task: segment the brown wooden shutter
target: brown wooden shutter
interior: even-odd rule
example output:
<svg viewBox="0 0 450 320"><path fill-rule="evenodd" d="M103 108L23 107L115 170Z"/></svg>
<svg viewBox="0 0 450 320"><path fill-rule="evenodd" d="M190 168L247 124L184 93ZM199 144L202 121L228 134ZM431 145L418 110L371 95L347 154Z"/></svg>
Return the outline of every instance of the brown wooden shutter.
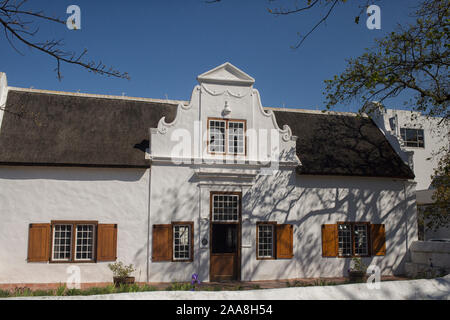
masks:
<svg viewBox="0 0 450 320"><path fill-rule="evenodd" d="M322 225L322 256L325 257L334 257L338 256L337 224L326 224L326 225Z"/></svg>
<svg viewBox="0 0 450 320"><path fill-rule="evenodd" d="M276 259L289 259L293 258L293 225L286 224L276 225Z"/></svg>
<svg viewBox="0 0 450 320"><path fill-rule="evenodd" d="M30 224L29 227L28 250L28 255L27 262L44 262L49 261L50 257L51 228L51 224Z"/></svg>
<svg viewBox="0 0 450 320"><path fill-rule="evenodd" d="M371 227L372 250L372 255L380 256L384 256L386 254L386 250L385 229L385 225L383 224L372 224Z"/></svg>
<svg viewBox="0 0 450 320"><path fill-rule="evenodd" d="M115 261L117 258L117 224L98 224L97 229L97 261Z"/></svg>
<svg viewBox="0 0 450 320"><path fill-rule="evenodd" d="M172 261L172 224L167 224L165 225L153 225L152 244L152 261Z"/></svg>

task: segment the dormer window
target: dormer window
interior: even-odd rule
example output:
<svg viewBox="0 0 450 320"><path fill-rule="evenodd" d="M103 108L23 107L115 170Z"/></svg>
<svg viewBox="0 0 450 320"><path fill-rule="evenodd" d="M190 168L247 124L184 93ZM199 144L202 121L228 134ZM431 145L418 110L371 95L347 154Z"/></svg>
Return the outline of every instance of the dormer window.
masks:
<svg viewBox="0 0 450 320"><path fill-rule="evenodd" d="M218 119L210 118L208 121L208 152L212 154L221 154L244 155L246 150L245 142L246 120Z"/></svg>

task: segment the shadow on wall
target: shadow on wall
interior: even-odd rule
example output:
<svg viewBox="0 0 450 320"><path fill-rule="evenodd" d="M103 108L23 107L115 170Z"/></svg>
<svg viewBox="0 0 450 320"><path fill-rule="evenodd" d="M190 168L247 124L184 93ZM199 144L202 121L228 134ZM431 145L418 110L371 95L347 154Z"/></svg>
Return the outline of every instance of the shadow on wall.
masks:
<svg viewBox="0 0 450 320"><path fill-rule="evenodd" d="M253 188L244 197L243 202L246 212L252 213L250 218L253 223L259 220L267 221L276 220L281 223L291 224L295 225L294 241L301 244L301 248L295 249L298 274L306 276L317 274L317 267L324 276L338 264L327 263L328 258L322 259L321 224L328 223L334 224L338 221L363 221L388 224L386 232L387 245L386 258L377 259L384 271L396 274L403 273L403 267L407 257L405 253L408 229L407 223L411 223L405 213L414 211L414 196L411 192L405 202L404 186L401 181L393 182L393 178L382 177L410 176L412 172L395 152L389 143L369 119L345 116L336 116L329 120L316 122L308 137L300 137L297 141L297 152L303 166L298 171L306 175L297 175L289 171L277 171L274 176L259 176ZM352 259L345 259L342 268L342 273L346 274ZM274 277L281 278L285 269L281 268ZM369 264L373 262L374 257L364 258L364 263ZM262 264L257 264L253 269L253 274L257 273ZM252 265L250 261L243 261L243 265L248 264ZM370 176L380 177L368 180ZM326 174L339 174L342 176L330 175ZM316 234L310 230L318 230Z"/></svg>
<svg viewBox="0 0 450 320"><path fill-rule="evenodd" d="M83 167L76 167L30 166L17 166L13 167L7 166L0 166L0 179L11 180L41 180L74 181L81 181L85 182L94 181L114 181L133 182L140 181L148 169L142 168L105 168Z"/></svg>
<svg viewBox="0 0 450 320"><path fill-rule="evenodd" d="M382 188L383 182L379 181L377 185L377 190L371 191L369 186L365 188L352 185L359 178L339 180L328 177L299 176L287 171L279 171L273 176L260 176L251 191L245 194L243 201L244 211L252 213L250 219L254 225L257 221L274 221L294 225L294 249L298 273L302 277L317 276L317 268L323 276L327 276L335 264L328 264L325 260L338 258L322 258L321 225L327 223L333 224L339 221L365 221L375 223L385 223L389 220L386 236L388 243L386 255L390 257L388 262L382 261L383 269L397 274L401 273L406 257L403 251L405 247L405 230L406 216L400 213L405 211L403 189L401 184L397 184L397 188L387 193ZM345 259L342 268L342 274L346 274L352 259ZM379 216L378 210L382 204L380 200L389 200L384 204L389 210L383 209L383 216ZM283 278L284 269L280 269L278 274L274 274L274 278ZM257 273L262 264L256 264L253 270L253 274ZM366 264L372 263L373 257L363 259ZM250 261L243 261L243 265L248 264L252 265ZM392 219L392 215L397 215L399 219Z"/></svg>
<svg viewBox="0 0 450 320"><path fill-rule="evenodd" d="M302 246L294 247L295 257L293 263L284 264L292 275L291 268L296 268L295 274L307 276L317 275L317 269L324 276L329 275L338 265L341 270L338 274L346 274L352 259L340 259L339 263L331 260L339 258L322 258L321 225L325 223L333 224L339 221L363 221L386 224L387 251L385 257L369 257L364 259L364 263L369 264L376 259L385 273L401 274L407 258L406 243L410 219L405 213L414 211L414 196L411 192L405 202L403 181L385 176L407 175L411 173L378 129L374 130L371 120L345 116L335 117L333 121L316 124L315 131L308 139L308 145L303 145L301 137L297 140L297 152L308 175L304 172L300 176L293 170L280 170L269 176L257 176L255 183L249 191L243 194L243 211L248 213L252 227L259 221L275 221L295 225L294 242ZM169 210L163 208L151 214L165 214L168 222L178 211L191 212L197 218L198 190L190 195L178 194L179 186L173 186L160 195L162 203L171 203ZM242 268L249 272L246 277L253 278L263 267L263 263L254 263L255 255L242 255ZM273 278L285 278L286 268L274 269ZM302 159L302 152L308 153L307 159ZM195 177L190 178L190 183L196 183ZM334 130L337 122L340 129ZM169 273L177 268L168 268ZM330 143L330 133L333 139Z"/></svg>

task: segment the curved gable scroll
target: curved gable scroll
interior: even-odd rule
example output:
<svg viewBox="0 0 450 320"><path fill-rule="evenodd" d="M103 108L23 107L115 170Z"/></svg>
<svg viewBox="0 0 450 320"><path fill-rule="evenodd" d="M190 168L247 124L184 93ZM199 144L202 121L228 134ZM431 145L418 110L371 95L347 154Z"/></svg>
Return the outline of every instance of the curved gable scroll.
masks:
<svg viewBox="0 0 450 320"><path fill-rule="evenodd" d="M273 162L288 166L298 166L300 162L296 154L296 139L289 126L285 125L281 128L278 126L275 115L272 111L264 111L258 90L253 88L254 79L228 62L196 77L199 83L193 90L189 104L179 104L177 108L177 114L173 122L168 123L165 118L161 118L156 129L151 129L150 148L150 160L155 161L161 161L177 163L210 163L220 159L228 165L228 159L242 164L262 165ZM210 152L208 148L209 138L208 127L211 119L227 121L236 121L245 122L245 153L232 154L227 151L221 154ZM225 141L234 136L226 128L223 136Z"/></svg>

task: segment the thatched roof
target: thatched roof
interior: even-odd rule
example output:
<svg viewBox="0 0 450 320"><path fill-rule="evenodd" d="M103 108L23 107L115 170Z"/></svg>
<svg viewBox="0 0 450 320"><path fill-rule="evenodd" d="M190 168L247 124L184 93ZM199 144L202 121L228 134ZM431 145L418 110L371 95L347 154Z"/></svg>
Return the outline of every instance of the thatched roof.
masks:
<svg viewBox="0 0 450 320"><path fill-rule="evenodd" d="M280 126L287 124L297 138L297 154L303 165L297 169L299 174L324 175L364 176L379 177L391 177L407 179L413 179L414 175L412 171L402 160L376 125L370 118L362 116L358 117L352 114L347 115L300 112L274 111L277 121Z"/></svg>
<svg viewBox="0 0 450 320"><path fill-rule="evenodd" d="M122 167L149 167L149 161L145 159L143 151L148 143L150 127L156 127L159 120L164 116L170 122L174 120L176 113L176 105L157 102L135 101L124 99L113 99L57 94L9 90L7 100L6 109L0 131L0 163L20 165L52 165Z"/></svg>
<svg viewBox="0 0 450 320"><path fill-rule="evenodd" d="M177 108L175 103L166 103L162 101L143 101L124 98L105 98L79 95L55 94L31 91L10 89L0 133L0 164L9 165L91 166L96 167L149 167L149 163L144 157L144 151L148 146L149 128L157 126L159 120L165 116L168 123L174 120ZM298 174L325 175L340 175L386 177L409 179L415 178L412 171L398 156L377 126L370 119L351 115L334 115L282 110L274 112L280 128L285 124L290 126L294 135L298 136L297 145L297 154L302 163L298 170Z"/></svg>

